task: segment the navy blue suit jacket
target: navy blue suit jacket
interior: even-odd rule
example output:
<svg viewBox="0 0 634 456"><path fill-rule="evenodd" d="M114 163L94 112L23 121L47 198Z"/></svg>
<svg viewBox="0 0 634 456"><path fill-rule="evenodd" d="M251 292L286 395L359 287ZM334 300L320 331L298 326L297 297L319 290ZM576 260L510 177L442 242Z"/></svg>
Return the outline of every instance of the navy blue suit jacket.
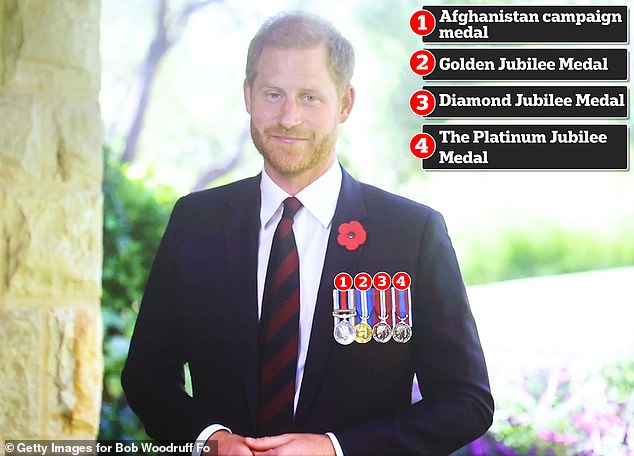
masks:
<svg viewBox="0 0 634 456"><path fill-rule="evenodd" d="M493 408L485 362L455 255L441 214L429 208L354 180L344 171L341 191L334 216L317 301L301 391L295 417L297 432L336 433L346 456L366 455L447 454L483 434L491 424ZM256 281L260 202L259 176L192 194L177 201L149 277L122 378L127 399L144 424L148 435L159 440L194 440L207 425L220 422L242 436L257 436L257 331L258 321ZM334 276L338 273L408 272L412 279L413 338L403 345L395 342L340 345L333 339L332 294ZM338 225L353 220L361 222L367 233L367 242L352 252L336 243ZM412 377L417 373L423 400L410 405ZM183 388L183 363L189 363L193 387L193 398Z"/></svg>

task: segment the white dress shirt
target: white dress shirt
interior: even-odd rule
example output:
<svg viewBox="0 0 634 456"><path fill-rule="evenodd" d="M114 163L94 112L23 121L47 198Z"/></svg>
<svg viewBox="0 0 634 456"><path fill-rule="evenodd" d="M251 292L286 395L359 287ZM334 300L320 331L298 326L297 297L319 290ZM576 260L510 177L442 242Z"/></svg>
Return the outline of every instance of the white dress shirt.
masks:
<svg viewBox="0 0 634 456"><path fill-rule="evenodd" d="M289 195L282 189L263 171L260 184L261 201L257 280L258 294L258 315L261 315L263 293L269 257L274 233L283 213L283 201L290 196L295 196L303 205L294 217L293 230L298 251L299 261L300 291L299 342L294 403L294 411L297 407L309 344L313 318L328 240L340 190L342 178L341 168L336 159L330 168L320 177L295 195ZM230 430L221 425L215 424L205 429L198 437L198 441L204 442L215 432L222 429ZM332 442L338 456L344 455L334 434L326 433ZM195 450L192 456L200 456Z"/></svg>

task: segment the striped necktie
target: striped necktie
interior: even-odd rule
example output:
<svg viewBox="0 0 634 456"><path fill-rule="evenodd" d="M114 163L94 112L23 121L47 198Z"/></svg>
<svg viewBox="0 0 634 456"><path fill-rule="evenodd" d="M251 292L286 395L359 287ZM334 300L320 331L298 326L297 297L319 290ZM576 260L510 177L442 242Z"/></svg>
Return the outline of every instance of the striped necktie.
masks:
<svg viewBox="0 0 634 456"><path fill-rule="evenodd" d="M273 435L290 432L292 428L298 348L299 318L299 259L293 231L293 217L302 206L300 201L292 196L284 201L283 215L274 233L265 282L259 330L259 430L262 435Z"/></svg>

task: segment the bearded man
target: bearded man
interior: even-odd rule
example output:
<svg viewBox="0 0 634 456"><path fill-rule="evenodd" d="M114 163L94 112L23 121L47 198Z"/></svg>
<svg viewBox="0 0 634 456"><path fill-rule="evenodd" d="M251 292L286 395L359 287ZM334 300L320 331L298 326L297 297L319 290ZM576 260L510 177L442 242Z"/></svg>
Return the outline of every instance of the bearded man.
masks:
<svg viewBox="0 0 634 456"><path fill-rule="evenodd" d="M243 96L251 119L251 136L264 161L263 171L255 177L188 195L177 202L152 267L122 377L126 396L151 437L161 441L184 440L217 444L219 455L437 455L450 453L483 434L492 423L493 407L485 361L457 262L442 216L428 207L358 182L344 170L335 157L338 128L350 115L356 95L351 82L354 64L353 46L323 19L302 13L281 14L267 21L253 38L248 52ZM191 373L193 396L184 391L183 365L188 364ZM423 399L411 404L412 380L416 373Z"/></svg>

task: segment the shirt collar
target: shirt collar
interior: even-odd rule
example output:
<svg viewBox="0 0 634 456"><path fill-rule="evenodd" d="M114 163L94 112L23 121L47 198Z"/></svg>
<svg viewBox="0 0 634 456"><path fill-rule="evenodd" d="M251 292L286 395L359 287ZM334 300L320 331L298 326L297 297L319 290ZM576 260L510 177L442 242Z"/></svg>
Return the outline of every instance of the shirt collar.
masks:
<svg viewBox="0 0 634 456"><path fill-rule="evenodd" d="M330 168L316 180L303 189L296 196L305 208L309 212L326 228L331 224L334 215L342 181L342 173L338 162L334 160ZM290 196L269 177L265 170L263 170L260 184L261 196L261 205L260 218L262 226L266 226L280 208L284 200Z"/></svg>

